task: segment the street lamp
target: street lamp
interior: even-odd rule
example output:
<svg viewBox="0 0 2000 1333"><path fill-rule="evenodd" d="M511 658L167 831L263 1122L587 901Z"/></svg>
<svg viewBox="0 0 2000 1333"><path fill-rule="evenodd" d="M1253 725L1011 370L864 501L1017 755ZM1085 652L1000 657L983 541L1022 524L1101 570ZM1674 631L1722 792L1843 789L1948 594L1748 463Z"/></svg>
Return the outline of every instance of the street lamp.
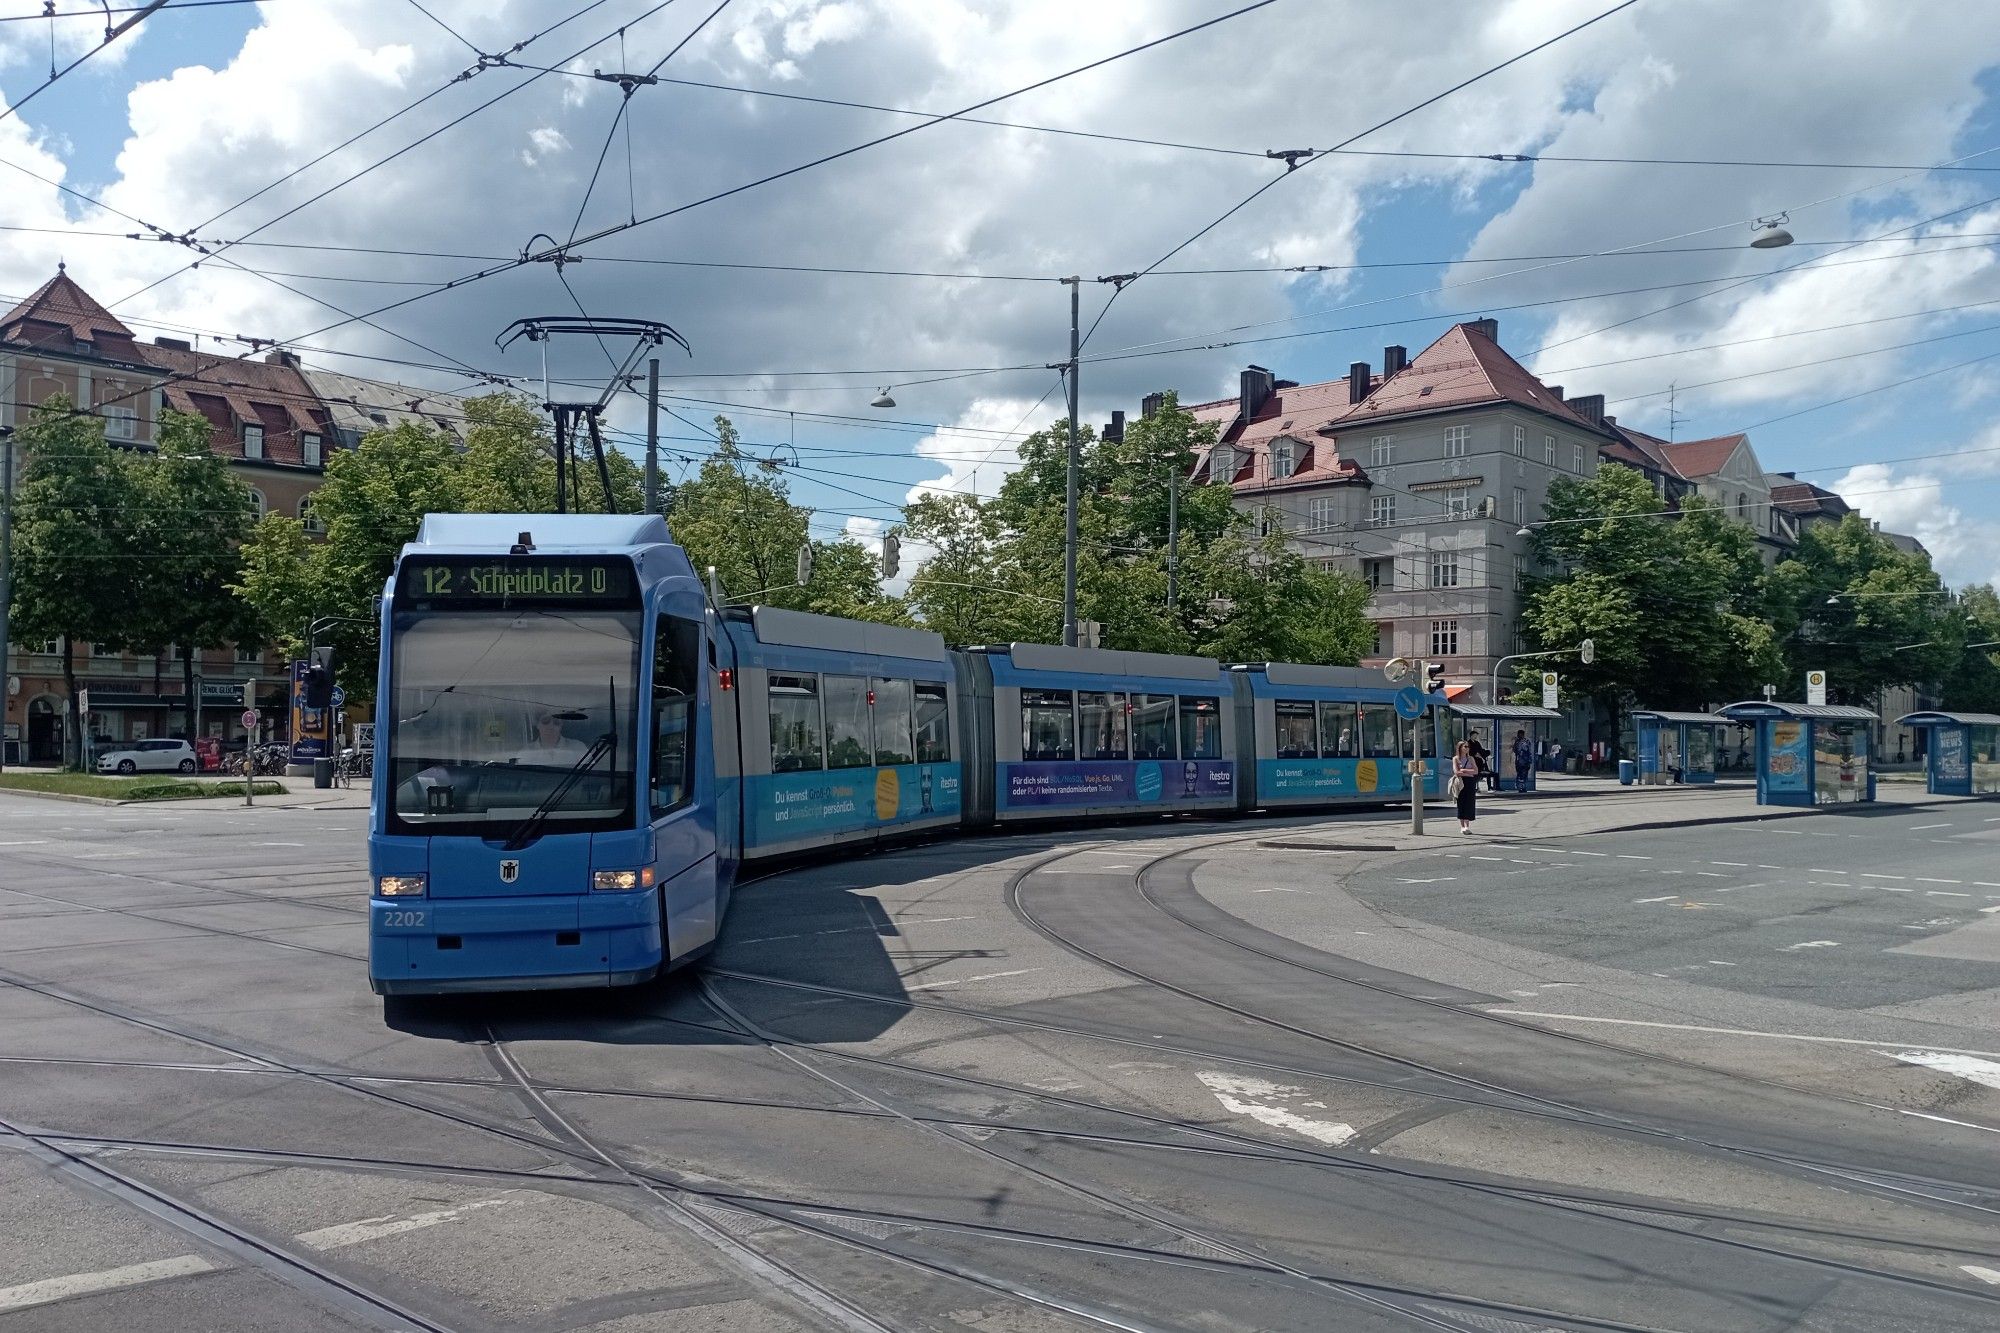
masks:
<svg viewBox="0 0 2000 1333"><path fill-rule="evenodd" d="M1788 220L1788 214L1782 212L1771 218L1759 218L1754 227L1750 244L1752 248L1763 249L1780 248L1792 244L1795 238L1783 225Z"/></svg>
<svg viewBox="0 0 2000 1333"><path fill-rule="evenodd" d="M877 397L871 401L870 406L879 409L891 409L897 406L896 402L891 394L889 386L883 386Z"/></svg>

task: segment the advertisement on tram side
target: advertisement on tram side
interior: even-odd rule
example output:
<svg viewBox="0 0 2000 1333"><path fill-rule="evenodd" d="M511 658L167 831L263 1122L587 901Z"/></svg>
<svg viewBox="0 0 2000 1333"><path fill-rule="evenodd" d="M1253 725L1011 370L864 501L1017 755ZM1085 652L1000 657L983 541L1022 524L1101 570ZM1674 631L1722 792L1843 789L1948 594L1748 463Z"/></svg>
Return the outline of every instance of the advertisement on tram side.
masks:
<svg viewBox="0 0 2000 1333"><path fill-rule="evenodd" d="M1034 761L998 764L998 788L1003 808L1106 805L1234 799L1234 763L1221 760L1139 761L1105 760L1101 761Z"/></svg>

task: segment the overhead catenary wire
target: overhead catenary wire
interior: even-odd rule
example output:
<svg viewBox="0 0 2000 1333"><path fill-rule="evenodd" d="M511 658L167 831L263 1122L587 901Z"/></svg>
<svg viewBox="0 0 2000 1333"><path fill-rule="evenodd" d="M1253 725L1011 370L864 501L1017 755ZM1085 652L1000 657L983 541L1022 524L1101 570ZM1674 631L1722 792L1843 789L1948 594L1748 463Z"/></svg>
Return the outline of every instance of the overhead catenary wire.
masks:
<svg viewBox="0 0 2000 1333"><path fill-rule="evenodd" d="M168 0L151 0L136 7L131 17L118 24L108 26L102 40L79 55L60 70L52 70L48 78L20 97L0 108L0 123L14 117L20 110L81 65L107 48L146 19L166 7Z"/></svg>

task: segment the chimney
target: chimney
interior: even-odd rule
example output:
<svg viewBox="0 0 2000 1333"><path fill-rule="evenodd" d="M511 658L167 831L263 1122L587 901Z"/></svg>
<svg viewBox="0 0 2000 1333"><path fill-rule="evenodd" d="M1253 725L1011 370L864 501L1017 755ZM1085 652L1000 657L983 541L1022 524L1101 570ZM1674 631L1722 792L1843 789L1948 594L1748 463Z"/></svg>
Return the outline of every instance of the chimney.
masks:
<svg viewBox="0 0 2000 1333"><path fill-rule="evenodd" d="M1602 423L1608 427L1616 427L1617 423L1617 418L1613 415L1604 415L1601 419ZM1597 396L1601 399L1601 395Z"/></svg>
<svg viewBox="0 0 2000 1333"><path fill-rule="evenodd" d="M1570 408L1585 419L1595 423L1604 423L1606 419L1604 415L1605 397L1601 394L1579 396L1568 401Z"/></svg>
<svg viewBox="0 0 2000 1333"><path fill-rule="evenodd" d="M1466 327L1482 335L1492 342L1498 343L1498 330L1497 319L1488 317L1467 322Z"/></svg>
<svg viewBox="0 0 2000 1333"><path fill-rule="evenodd" d="M191 343L186 340L162 336L157 336L154 340L156 346L169 349L186 352L192 352Z"/></svg>
<svg viewBox="0 0 2000 1333"><path fill-rule="evenodd" d="M1164 392L1156 392L1146 395L1142 398L1141 413L1141 419L1148 419L1154 416L1163 408L1165 396Z"/></svg>
<svg viewBox="0 0 2000 1333"><path fill-rule="evenodd" d="M1545 385L1546 390L1556 401L1560 402L1564 400L1563 386L1557 385L1550 386Z"/></svg>
<svg viewBox="0 0 2000 1333"><path fill-rule="evenodd" d="M1360 403L1367 397L1371 389L1371 368L1368 362L1355 362L1350 365L1348 378L1350 403Z"/></svg>
<svg viewBox="0 0 2000 1333"><path fill-rule="evenodd" d="M1274 377L1272 372L1260 366L1252 365L1240 373L1240 393L1239 410L1244 419L1253 419L1273 394Z"/></svg>
<svg viewBox="0 0 2000 1333"><path fill-rule="evenodd" d="M1122 443L1125 436L1125 413L1121 410L1114 410L1111 415L1111 419L1102 434L1102 439L1107 442L1113 442Z"/></svg>
<svg viewBox="0 0 2000 1333"><path fill-rule="evenodd" d="M275 348L264 357L265 363L296 368L300 365L300 358L294 353L284 348Z"/></svg>
<svg viewBox="0 0 2000 1333"><path fill-rule="evenodd" d="M1384 348L1382 378L1386 380L1408 365L1408 355L1406 347L1399 345L1391 345Z"/></svg>

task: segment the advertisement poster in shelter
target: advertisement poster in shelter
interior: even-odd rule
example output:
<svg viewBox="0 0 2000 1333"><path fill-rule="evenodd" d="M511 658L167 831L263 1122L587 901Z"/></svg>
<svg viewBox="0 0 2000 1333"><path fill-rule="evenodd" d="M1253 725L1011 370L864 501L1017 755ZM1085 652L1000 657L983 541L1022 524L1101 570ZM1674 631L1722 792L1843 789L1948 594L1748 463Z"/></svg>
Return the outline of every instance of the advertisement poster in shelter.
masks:
<svg viewBox="0 0 2000 1333"><path fill-rule="evenodd" d="M1766 764L1766 786L1771 791L1800 792L1807 790L1810 762L1807 741L1808 726L1801 721L1779 720L1769 724L1769 743Z"/></svg>

